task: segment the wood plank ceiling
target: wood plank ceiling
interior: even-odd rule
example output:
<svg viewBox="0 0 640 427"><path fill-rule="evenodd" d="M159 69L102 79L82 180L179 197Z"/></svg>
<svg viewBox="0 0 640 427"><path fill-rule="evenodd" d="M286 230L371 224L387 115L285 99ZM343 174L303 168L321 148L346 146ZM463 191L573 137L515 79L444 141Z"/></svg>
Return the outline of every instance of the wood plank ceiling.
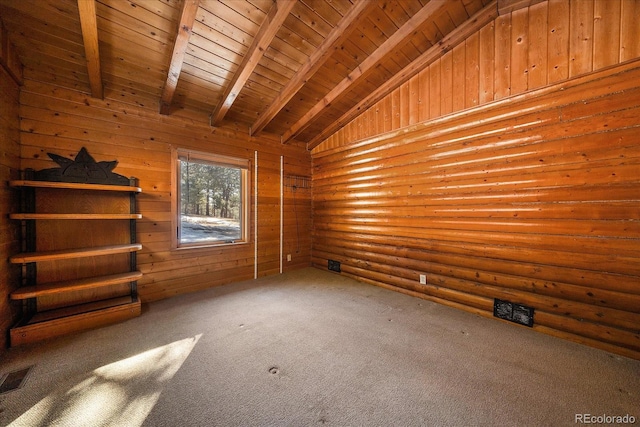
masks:
<svg viewBox="0 0 640 427"><path fill-rule="evenodd" d="M399 73L409 73L447 51L470 30L474 31L495 17L499 11L495 0L130 0L0 0L0 17L5 25L23 63L25 78L83 91L99 98L105 97L157 108L161 114L178 115L197 120L209 120L212 126L230 123L246 128L253 136L263 132L279 135L284 143L294 139L314 146L366 107L398 85L390 78Z"/></svg>

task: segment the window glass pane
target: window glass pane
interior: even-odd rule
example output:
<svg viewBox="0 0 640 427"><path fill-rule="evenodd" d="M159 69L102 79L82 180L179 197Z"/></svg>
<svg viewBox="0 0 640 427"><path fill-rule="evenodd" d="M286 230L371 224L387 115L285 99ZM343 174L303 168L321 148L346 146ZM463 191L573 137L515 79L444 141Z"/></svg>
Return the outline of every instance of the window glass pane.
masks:
<svg viewBox="0 0 640 427"><path fill-rule="evenodd" d="M243 169L236 166L225 166L203 159L186 158L181 156L179 160L180 193L179 202L179 244L232 243L243 239L243 184Z"/></svg>

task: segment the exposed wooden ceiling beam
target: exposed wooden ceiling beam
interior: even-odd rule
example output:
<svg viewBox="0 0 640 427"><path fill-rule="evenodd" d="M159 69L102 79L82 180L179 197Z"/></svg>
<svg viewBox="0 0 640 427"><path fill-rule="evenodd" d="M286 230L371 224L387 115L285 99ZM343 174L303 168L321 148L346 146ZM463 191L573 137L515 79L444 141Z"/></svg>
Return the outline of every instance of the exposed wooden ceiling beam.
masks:
<svg viewBox="0 0 640 427"><path fill-rule="evenodd" d="M283 23L296 3L296 0L276 0L262 24L242 62L225 91L220 102L216 107L212 113L210 122L212 126L218 126L230 108L252 73Z"/></svg>
<svg viewBox="0 0 640 427"><path fill-rule="evenodd" d="M91 91L91 95L95 98L103 99L104 95L100 63L99 46L95 0L77 0L86 60Z"/></svg>
<svg viewBox="0 0 640 427"><path fill-rule="evenodd" d="M426 66L438 59L445 53L490 22L498 16L496 0L494 0L464 23L448 34L439 42L421 55L352 108L344 114L330 126L326 128L307 144L308 151L314 148L324 140L348 123L420 71Z"/></svg>
<svg viewBox="0 0 640 427"><path fill-rule="evenodd" d="M173 97L174 96L182 69L185 54L198 8L199 4L199 0L184 0L183 6L179 23L178 33L175 41L170 64L168 70L167 76L160 101L160 114L167 115L170 113L170 109Z"/></svg>
<svg viewBox="0 0 640 427"><path fill-rule="evenodd" d="M263 130L268 124L319 69L336 49L346 40L357 23L371 11L378 6L377 2L369 0L356 0L354 6L346 13L321 44L308 59L306 63L302 66L276 97L273 101L263 112L250 129L251 134L254 135Z"/></svg>
<svg viewBox="0 0 640 427"><path fill-rule="evenodd" d="M337 98L348 91L349 89L375 70L376 65L388 55L396 51L397 47L404 45L411 36L423 25L425 21L431 18L446 5L446 0L431 0L428 4L415 14L401 27L348 75L322 99L304 115L289 129L282 135L282 142L285 143L302 131L329 106Z"/></svg>

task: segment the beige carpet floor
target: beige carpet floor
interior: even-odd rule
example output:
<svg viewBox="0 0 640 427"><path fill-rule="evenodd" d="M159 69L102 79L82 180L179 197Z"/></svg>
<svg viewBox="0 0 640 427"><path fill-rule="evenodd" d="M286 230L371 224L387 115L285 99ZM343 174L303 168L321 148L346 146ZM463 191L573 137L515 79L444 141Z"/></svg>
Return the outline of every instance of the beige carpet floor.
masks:
<svg viewBox="0 0 640 427"><path fill-rule="evenodd" d="M288 273L220 287L149 304L141 317L126 322L24 348L13 349L2 354L0 375L33 365L27 380L20 389L0 395L0 426L314 426L577 426L576 420L616 421L608 417L629 415L640 425L640 362L541 334L528 328L478 316L352 280L333 273L309 268Z"/></svg>

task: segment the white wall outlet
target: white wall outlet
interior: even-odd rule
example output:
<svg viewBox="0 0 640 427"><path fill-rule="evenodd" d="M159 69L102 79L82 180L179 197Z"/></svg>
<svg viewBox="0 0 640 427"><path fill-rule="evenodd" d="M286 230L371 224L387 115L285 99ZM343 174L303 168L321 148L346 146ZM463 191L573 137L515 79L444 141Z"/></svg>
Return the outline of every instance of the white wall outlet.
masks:
<svg viewBox="0 0 640 427"><path fill-rule="evenodd" d="M287 261L290 262L291 262L292 258L292 255L291 254L287 254Z"/></svg>
<svg viewBox="0 0 640 427"><path fill-rule="evenodd" d="M420 274L420 284L427 284L427 280L426 275L422 274Z"/></svg>

